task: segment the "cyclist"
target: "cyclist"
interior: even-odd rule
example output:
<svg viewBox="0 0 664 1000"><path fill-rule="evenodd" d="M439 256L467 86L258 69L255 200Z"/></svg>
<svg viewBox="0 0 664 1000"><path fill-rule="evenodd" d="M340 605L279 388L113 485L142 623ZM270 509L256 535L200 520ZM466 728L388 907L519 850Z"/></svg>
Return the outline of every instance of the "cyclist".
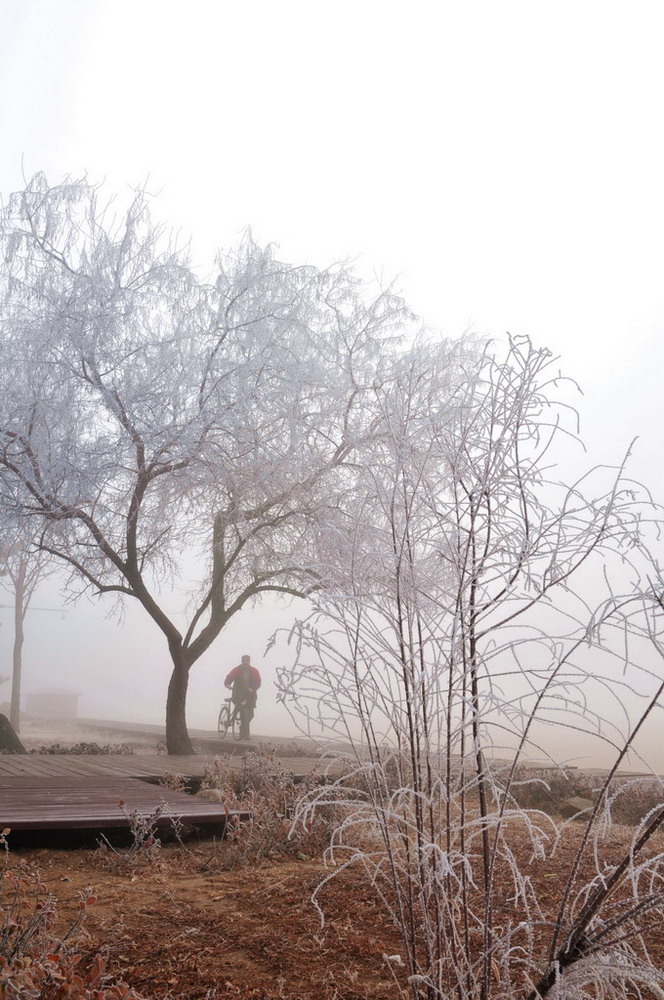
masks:
<svg viewBox="0 0 664 1000"><path fill-rule="evenodd" d="M251 664L249 655L242 655L240 664L232 669L226 677L225 686L231 689L233 703L239 713L240 721L240 739L250 739L250 723L253 718L257 700L257 692L261 685L261 676L258 670Z"/></svg>

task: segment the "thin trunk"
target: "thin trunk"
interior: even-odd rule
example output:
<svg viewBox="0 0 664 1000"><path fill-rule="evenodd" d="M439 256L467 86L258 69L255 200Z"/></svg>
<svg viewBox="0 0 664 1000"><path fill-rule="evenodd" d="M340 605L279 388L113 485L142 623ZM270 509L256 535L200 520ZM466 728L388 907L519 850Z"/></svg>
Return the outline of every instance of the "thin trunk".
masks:
<svg viewBox="0 0 664 1000"><path fill-rule="evenodd" d="M169 640L169 648L173 662L173 670L168 688L166 714L166 737L167 753L175 755L190 755L195 753L188 734L186 719L186 697L188 685L190 664L180 644Z"/></svg>
<svg viewBox="0 0 664 1000"><path fill-rule="evenodd" d="M10 712L10 722L16 733L20 733L20 706L22 659L22 651L24 639L24 630L23 625L26 608L26 582L27 562L22 558L19 563L18 570L15 580L13 664Z"/></svg>

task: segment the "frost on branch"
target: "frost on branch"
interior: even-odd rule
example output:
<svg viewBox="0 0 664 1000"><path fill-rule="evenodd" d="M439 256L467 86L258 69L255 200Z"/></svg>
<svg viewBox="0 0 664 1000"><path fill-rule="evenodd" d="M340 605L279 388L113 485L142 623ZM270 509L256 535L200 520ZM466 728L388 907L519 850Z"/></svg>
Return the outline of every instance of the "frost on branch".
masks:
<svg viewBox="0 0 664 1000"><path fill-rule="evenodd" d="M171 752L191 752L184 712L189 670L237 611L266 592L306 595L318 582L310 541L311 526L333 502L344 463L373 432L373 386L379 383L406 310L388 289L371 297L347 269L289 266L247 236L236 251L219 256L212 282L199 280L183 251L151 219L148 195L139 189L125 207L103 202L101 192L86 181L68 181L53 188L38 174L23 191L11 197L0 219L3 264L0 302L5 363L0 390L0 457L2 504L38 527L41 548L68 570L71 589L138 600L164 636L173 666L167 705L167 742ZM186 597L177 616L170 615L175 590ZM200 569L192 580L185 569L193 557Z"/></svg>
<svg viewBox="0 0 664 1000"><path fill-rule="evenodd" d="M305 731L333 736L346 774L303 798L296 822L306 822L317 809L334 805L342 815L328 853L331 878L349 866L363 872L401 934L409 989L415 998L645 996L664 986L664 974L648 953L648 934L663 918L662 858L655 846L664 808L656 805L642 822L623 858L609 862L606 853L616 771L638 755L640 731L655 719L662 693L662 584L648 546L660 513L620 468L593 470L567 487L555 465L566 456L560 444L573 436L575 415L555 401L565 392L549 354L518 338L480 355L467 345L417 346L398 361L376 395L380 419L375 441L356 465L356 477L319 538L325 582L313 615L293 630L294 663L280 673L281 696ZM567 747L580 739L614 764L598 784L584 825L561 825L544 811L520 806L522 788L542 779L527 764L564 774ZM557 877L548 885L533 874L544 863ZM575 845L562 862L561 844Z"/></svg>

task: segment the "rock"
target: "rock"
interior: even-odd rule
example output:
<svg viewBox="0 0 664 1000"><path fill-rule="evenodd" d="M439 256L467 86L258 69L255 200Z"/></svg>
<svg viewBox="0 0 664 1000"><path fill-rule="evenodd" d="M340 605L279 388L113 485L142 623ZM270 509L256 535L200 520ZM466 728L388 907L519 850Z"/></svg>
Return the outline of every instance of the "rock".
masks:
<svg viewBox="0 0 664 1000"><path fill-rule="evenodd" d="M577 796L573 796L565 800L559 804L558 809L560 813L563 817L568 819L576 816L581 813L580 819L586 819L589 811L593 809L594 803L592 799Z"/></svg>
<svg viewBox="0 0 664 1000"><path fill-rule="evenodd" d="M0 753L19 754L26 754L25 749L9 720L5 715L0 714Z"/></svg>

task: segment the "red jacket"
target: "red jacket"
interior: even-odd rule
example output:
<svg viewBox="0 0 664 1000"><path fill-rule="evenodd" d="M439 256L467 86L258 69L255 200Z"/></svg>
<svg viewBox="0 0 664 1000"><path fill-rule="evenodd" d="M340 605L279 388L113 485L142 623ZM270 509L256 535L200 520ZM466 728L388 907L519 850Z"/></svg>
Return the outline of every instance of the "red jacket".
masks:
<svg viewBox="0 0 664 1000"><path fill-rule="evenodd" d="M261 676L258 669L250 665L249 668L248 686L254 693L261 687ZM242 665L238 665L230 671L225 680L225 686L230 688L241 676L240 672L245 669Z"/></svg>

